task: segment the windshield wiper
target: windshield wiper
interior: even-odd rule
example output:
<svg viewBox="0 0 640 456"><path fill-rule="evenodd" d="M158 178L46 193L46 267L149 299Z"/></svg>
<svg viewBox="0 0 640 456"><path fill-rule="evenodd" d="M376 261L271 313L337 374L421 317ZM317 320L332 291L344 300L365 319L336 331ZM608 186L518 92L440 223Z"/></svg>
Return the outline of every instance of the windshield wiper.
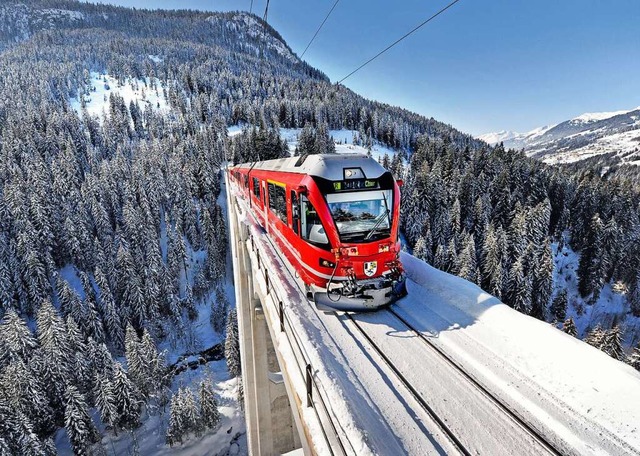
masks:
<svg viewBox="0 0 640 456"><path fill-rule="evenodd" d="M379 226L385 218L386 217L388 217L390 211L387 209L384 213L380 214L376 220L375 224L374 224L369 233L365 236L363 240L367 240L370 239L374 232L376 232Z"/></svg>
<svg viewBox="0 0 640 456"><path fill-rule="evenodd" d="M389 215L390 213L387 202L386 196L383 192L383 200L385 207L385 211L378 216L374 224L369 233L365 236L363 240L368 240L373 234L375 232L386 216L388 221L388 226L390 230L391 226L391 220Z"/></svg>

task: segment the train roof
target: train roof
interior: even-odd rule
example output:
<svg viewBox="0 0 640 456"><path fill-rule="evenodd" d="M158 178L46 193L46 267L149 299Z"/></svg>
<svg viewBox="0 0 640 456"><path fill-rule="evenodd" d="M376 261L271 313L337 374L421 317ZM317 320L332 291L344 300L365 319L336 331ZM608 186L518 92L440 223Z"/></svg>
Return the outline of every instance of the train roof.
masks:
<svg viewBox="0 0 640 456"><path fill-rule="evenodd" d="M379 177L386 172L385 168L380 165L376 160L363 154L353 153L333 153L331 154L318 154L277 159L252 163L247 163L236 166L237 169L246 169L251 168L257 170L275 171L309 175L335 181L344 179L344 170L350 168L360 168L365 178L373 179Z"/></svg>

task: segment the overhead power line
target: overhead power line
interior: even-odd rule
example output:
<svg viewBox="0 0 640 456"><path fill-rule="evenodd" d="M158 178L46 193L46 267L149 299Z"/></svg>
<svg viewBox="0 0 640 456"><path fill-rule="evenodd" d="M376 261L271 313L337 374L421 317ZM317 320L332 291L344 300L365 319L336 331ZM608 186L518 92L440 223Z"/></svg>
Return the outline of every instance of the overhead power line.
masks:
<svg viewBox="0 0 640 456"><path fill-rule="evenodd" d="M268 17L268 11L270 0L266 1L265 11L263 17L263 24L262 37L260 49L260 54L259 73L260 81L262 84L262 71L265 51L266 35L266 30L268 22L267 23Z"/></svg>
<svg viewBox="0 0 640 456"><path fill-rule="evenodd" d="M253 4L253 0L251 0L250 9L249 13L251 14L252 12Z"/></svg>
<svg viewBox="0 0 640 456"><path fill-rule="evenodd" d="M310 41L307 45L300 57L302 60L302 58L313 42L322 28L325 23L340 0L336 0L329 12L327 14Z"/></svg>
<svg viewBox="0 0 640 456"><path fill-rule="evenodd" d="M430 17L391 44L374 56L365 62L346 76L337 82L338 85L380 56L399 43L419 29L460 1L461 0L454 0L446 6Z"/></svg>

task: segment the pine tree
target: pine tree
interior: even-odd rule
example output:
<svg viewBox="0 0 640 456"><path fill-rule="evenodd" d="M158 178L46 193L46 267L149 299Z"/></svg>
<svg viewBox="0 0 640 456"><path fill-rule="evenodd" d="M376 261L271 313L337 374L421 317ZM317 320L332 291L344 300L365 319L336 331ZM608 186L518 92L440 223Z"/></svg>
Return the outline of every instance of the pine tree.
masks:
<svg viewBox="0 0 640 456"><path fill-rule="evenodd" d="M114 367L113 388L117 413L117 419L116 423L118 427L125 429L134 429L139 426L140 410L141 403L138 398L138 393L119 362L116 362Z"/></svg>
<svg viewBox="0 0 640 456"><path fill-rule="evenodd" d="M109 339L115 350L119 351L124 348L124 333L121 316L116 309L115 300L110 287L107 277L99 267L96 267L94 274L95 280L98 287L98 303L102 312L105 329L109 337Z"/></svg>
<svg viewBox="0 0 640 456"><path fill-rule="evenodd" d="M518 258L513 265L509 274L508 286L508 303L515 309L525 314L529 314L531 310L531 281L529 276L525 276L523 269L523 263L522 258Z"/></svg>
<svg viewBox="0 0 640 456"><path fill-rule="evenodd" d="M112 383L108 377L100 375L97 375L95 379L94 391L95 405L99 409L101 420L105 426L115 429L118 417L118 413L115 395Z"/></svg>
<svg viewBox="0 0 640 456"><path fill-rule="evenodd" d="M218 405L216 400L213 386L213 382L209 379L205 379L200 382L199 387L200 419L204 429L215 429L219 423L220 419L220 415L218 409Z"/></svg>
<svg viewBox="0 0 640 456"><path fill-rule="evenodd" d="M47 448L38 438L29 419L21 412L8 405L0 395L0 437L4 442L0 446L8 447L8 456L19 455L49 455Z"/></svg>
<svg viewBox="0 0 640 456"><path fill-rule="evenodd" d="M69 285L67 281L58 276L56 278L56 289L59 305L60 303L60 309L63 315L69 315L73 311L77 312L81 307L81 301L78 295ZM77 314L75 318L78 318Z"/></svg>
<svg viewBox="0 0 640 456"><path fill-rule="evenodd" d="M565 289L558 292L555 298L553 299L551 307L551 313L557 321L562 321L566 318L567 304L567 293Z"/></svg>
<svg viewBox="0 0 640 456"><path fill-rule="evenodd" d="M584 341L589 344L599 349L602 349L604 343L605 337L605 333L599 325L598 325L590 331L585 338Z"/></svg>
<svg viewBox="0 0 640 456"><path fill-rule="evenodd" d="M578 332L575 324L572 318L570 317L564 321L563 327L563 331L568 334L574 337L577 337Z"/></svg>
<svg viewBox="0 0 640 456"><path fill-rule="evenodd" d="M413 253L415 257L429 263L433 260L431 258L432 256L429 248L427 245L425 238L422 236L420 236L415 244Z"/></svg>
<svg viewBox="0 0 640 456"><path fill-rule="evenodd" d="M458 258L459 266L458 274L457 275L473 283L478 283L477 271L476 250L474 240L472 235L466 233L463 235L464 239L464 247Z"/></svg>
<svg viewBox="0 0 640 456"><path fill-rule="evenodd" d="M300 155L311 154L316 153L316 149L315 145L316 141L316 136L312 126L308 123L306 123L300 134L298 138L298 143L295 150L295 155Z"/></svg>
<svg viewBox="0 0 640 456"><path fill-rule="evenodd" d="M618 325L614 325L610 330L604 331L603 339L599 348L613 358L619 360L624 360L624 350L623 352L621 333Z"/></svg>
<svg viewBox="0 0 640 456"><path fill-rule="evenodd" d="M180 390L178 390L172 397L170 405L170 418L165 439L166 443L171 446L178 443L182 443L182 439L184 426L182 419Z"/></svg>
<svg viewBox="0 0 640 456"><path fill-rule="evenodd" d="M139 348L140 352L140 356L144 364L145 390L150 393L154 393L166 385L168 380L166 363L164 358L164 354L158 352L156 346L147 330L144 330L142 339Z"/></svg>
<svg viewBox="0 0 640 456"><path fill-rule="evenodd" d="M46 390L54 410L61 411L65 392L64 388L66 383L71 380L71 365L72 355L68 340L66 326L49 300L41 304L37 314L37 337L39 345L38 351L34 357L40 377L43 383L52 386Z"/></svg>
<svg viewBox="0 0 640 456"><path fill-rule="evenodd" d="M181 387L172 398L169 425L166 436L166 440L169 445L177 443L182 443L184 437L190 433L198 433L201 421L199 415L198 408L193 394L191 390L187 388Z"/></svg>
<svg viewBox="0 0 640 456"><path fill-rule="evenodd" d="M215 299L211 303L212 310L210 315L211 323L216 332L222 333L227 324L228 311L229 305L223 288L218 284L215 291Z"/></svg>
<svg viewBox="0 0 640 456"><path fill-rule="evenodd" d="M241 372L240 351L239 342L237 316L236 309L233 309L229 314L226 330L225 347L225 356L227 363L227 365L230 375L234 377L239 376Z"/></svg>
<svg viewBox="0 0 640 456"><path fill-rule="evenodd" d="M504 270L504 253L506 250L504 244L505 237L501 227L496 231L491 223L486 232L482 250L482 260L481 269L483 277L482 285L485 290L497 297L502 299L504 284L506 281Z"/></svg>
<svg viewBox="0 0 640 456"><path fill-rule="evenodd" d="M66 390L65 399L65 427L75 455L91 455L90 446L100 440L100 436L88 412L88 407L84 398L80 392L72 385L68 385Z"/></svg>
<svg viewBox="0 0 640 456"><path fill-rule="evenodd" d="M314 153L319 154L331 153L335 153L335 144L333 140L329 134L328 126L325 122L321 122L318 126L315 138Z"/></svg>
<svg viewBox="0 0 640 456"><path fill-rule="evenodd" d="M9 309L0 323L0 367L14 360L20 360L27 361L37 345L34 337L24 321L18 315L15 311Z"/></svg>
<svg viewBox="0 0 640 456"><path fill-rule="evenodd" d="M634 348L630 355L628 357L626 361L627 363L628 364L637 370L640 371L640 344L638 344L638 346Z"/></svg>
<svg viewBox="0 0 640 456"><path fill-rule="evenodd" d="M8 403L13 409L22 413L35 433L39 436L43 436L52 432L55 428L53 420L53 411L50 406L43 386L36 372L22 360L18 359L7 366L0 374L0 396L5 397Z"/></svg>
<svg viewBox="0 0 640 456"><path fill-rule="evenodd" d="M606 272L605 269L606 265L602 256L603 231L604 227L599 215L595 214L591 220L590 228L587 233L587 241L581 251L581 255L578 270L578 286L581 296L586 298L591 295L591 302L597 301L602 287L604 284Z"/></svg>
<svg viewBox="0 0 640 456"><path fill-rule="evenodd" d="M531 315L541 320L545 320L547 310L553 287L553 275L554 267L550 244L550 240L543 237L544 240L541 246L535 248L530 273L532 277L532 308Z"/></svg>
<svg viewBox="0 0 640 456"><path fill-rule="evenodd" d="M146 369L145 361L141 352L141 343L135 330L131 324L128 324L126 329L125 342L125 352L127 363L127 370L128 376L131 380L140 394L144 397L148 397L149 391L147 390L148 380L146 377Z"/></svg>

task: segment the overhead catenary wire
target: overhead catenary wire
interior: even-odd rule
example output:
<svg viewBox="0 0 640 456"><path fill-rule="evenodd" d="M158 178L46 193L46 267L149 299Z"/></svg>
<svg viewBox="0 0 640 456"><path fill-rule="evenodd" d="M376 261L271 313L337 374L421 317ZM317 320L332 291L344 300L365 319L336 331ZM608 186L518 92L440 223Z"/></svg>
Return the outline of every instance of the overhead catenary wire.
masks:
<svg viewBox="0 0 640 456"><path fill-rule="evenodd" d="M460 1L461 0L454 0L417 26L388 46L371 58L362 64L346 76L340 80L336 84L338 85L380 56L399 43L419 29L428 23L447 10Z"/></svg>
<svg viewBox="0 0 640 456"><path fill-rule="evenodd" d="M266 41L266 30L268 22L267 23L268 17L268 11L270 0L266 1L265 11L263 17L263 24L262 37L260 49L260 53L259 72L260 83L262 84L262 69L263 65Z"/></svg>
<svg viewBox="0 0 640 456"><path fill-rule="evenodd" d="M253 0L251 0L250 7L250 12L249 10L250 15L252 13L253 5Z"/></svg>
<svg viewBox="0 0 640 456"><path fill-rule="evenodd" d="M301 60L315 39L327 20L339 2L341 0L336 0L332 7L329 11L320 25L313 36L310 41L307 45L300 57Z"/></svg>

